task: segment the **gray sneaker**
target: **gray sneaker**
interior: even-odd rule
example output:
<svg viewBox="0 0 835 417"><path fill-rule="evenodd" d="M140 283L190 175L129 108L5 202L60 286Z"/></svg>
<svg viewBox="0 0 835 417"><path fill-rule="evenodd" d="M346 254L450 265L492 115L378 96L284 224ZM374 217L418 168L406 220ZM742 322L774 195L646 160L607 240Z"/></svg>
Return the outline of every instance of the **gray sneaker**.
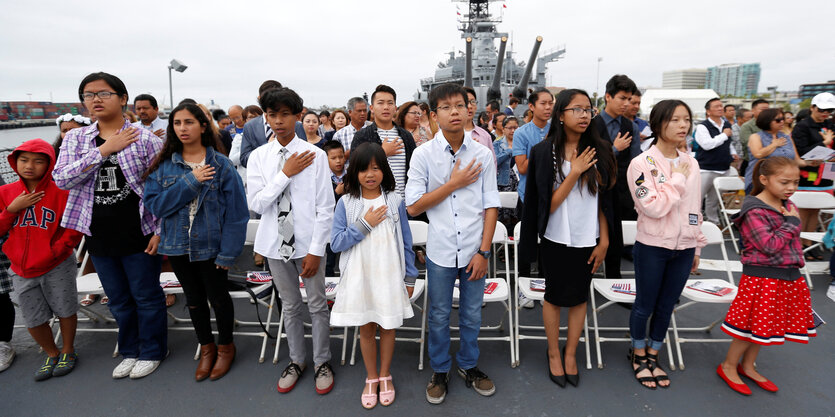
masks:
<svg viewBox="0 0 835 417"><path fill-rule="evenodd" d="M332 368L328 362L327 362L316 368L315 376L316 392L321 395L329 393L332 389L334 385L334 373Z"/></svg>
<svg viewBox="0 0 835 417"><path fill-rule="evenodd" d="M58 362L58 357L49 357L47 356L45 361L41 367L40 367L34 376L36 381L42 381L51 378L55 367Z"/></svg>
<svg viewBox="0 0 835 417"><path fill-rule="evenodd" d="M132 370L137 362L137 358L124 358L114 369L111 376L115 379L121 379L129 376Z"/></svg>
<svg viewBox="0 0 835 417"><path fill-rule="evenodd" d="M277 385L277 391L280 393L289 393L295 386L302 373L305 368L305 364L298 364L291 362L283 371Z"/></svg>
<svg viewBox="0 0 835 417"><path fill-rule="evenodd" d="M74 368L77 362L78 357L76 353L75 352L67 354L65 353L60 354L58 362L53 372L53 376L63 376L69 374Z"/></svg>
<svg viewBox="0 0 835 417"><path fill-rule="evenodd" d="M519 293L518 305L524 308L528 309L532 309L535 305L535 301L526 297L523 293Z"/></svg>
<svg viewBox="0 0 835 417"><path fill-rule="evenodd" d="M0 342L0 373L6 369L10 366L13 361L15 357L15 352L13 348L9 342Z"/></svg>
<svg viewBox="0 0 835 417"><path fill-rule="evenodd" d="M465 381L467 388L471 387L479 394L483 396L492 396L495 392L495 387L493 383L486 374L485 374L476 367L465 370L458 367L458 373Z"/></svg>

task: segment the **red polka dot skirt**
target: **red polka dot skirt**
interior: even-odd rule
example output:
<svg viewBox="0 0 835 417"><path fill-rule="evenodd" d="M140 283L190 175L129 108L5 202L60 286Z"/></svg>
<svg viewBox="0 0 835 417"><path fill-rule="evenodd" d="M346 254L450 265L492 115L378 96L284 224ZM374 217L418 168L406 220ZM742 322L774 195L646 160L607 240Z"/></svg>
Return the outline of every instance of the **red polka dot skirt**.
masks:
<svg viewBox="0 0 835 417"><path fill-rule="evenodd" d="M813 322L810 295L806 282L802 277L793 281L749 276L743 274L738 288L738 292L730 307L722 326L722 330L729 335L742 340L763 345L781 345L787 340L807 344L810 338L816 335Z"/></svg>

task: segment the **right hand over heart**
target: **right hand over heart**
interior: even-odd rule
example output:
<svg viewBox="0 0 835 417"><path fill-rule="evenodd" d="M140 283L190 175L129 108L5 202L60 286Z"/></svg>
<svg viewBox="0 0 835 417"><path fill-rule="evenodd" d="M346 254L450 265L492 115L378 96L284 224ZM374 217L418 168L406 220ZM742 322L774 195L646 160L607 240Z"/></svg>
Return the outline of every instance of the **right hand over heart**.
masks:
<svg viewBox="0 0 835 417"><path fill-rule="evenodd" d="M376 208L369 208L363 219L373 228L380 224L386 217L387 212L387 208L386 204Z"/></svg>
<svg viewBox="0 0 835 417"><path fill-rule="evenodd" d="M672 172L675 173L677 172L682 174L686 177L689 177L690 171L689 163L685 162L684 162L682 163L681 163L677 166L672 168Z"/></svg>
<svg viewBox="0 0 835 417"><path fill-rule="evenodd" d="M482 164L480 163L474 166L475 162L474 158L464 169L459 169L461 161L460 159L455 162L448 183L452 185L456 189L464 187L473 183L477 180L480 173Z"/></svg>
<svg viewBox="0 0 835 417"><path fill-rule="evenodd" d="M619 132L613 143L614 147L619 151L622 151L628 148L631 144L632 139L631 134L627 133L623 136Z"/></svg>
<svg viewBox="0 0 835 417"><path fill-rule="evenodd" d="M300 154L298 153L293 153L287 160L284 165L282 170L287 177L291 177L301 172L313 163L315 155L312 151L305 151Z"/></svg>
<svg viewBox="0 0 835 417"><path fill-rule="evenodd" d="M215 172L214 168L210 165L205 165L201 167L194 168L192 172L197 180L201 183L212 179Z"/></svg>
<svg viewBox="0 0 835 417"><path fill-rule="evenodd" d="M28 193L24 191L14 199L6 208L7 211L11 213L17 213L35 204L41 200L44 196L44 191L41 191L33 193Z"/></svg>
<svg viewBox="0 0 835 417"><path fill-rule="evenodd" d="M103 157L107 157L114 153L119 152L138 140L139 130L131 125L130 127L123 129L105 140L105 143L100 146L99 150Z"/></svg>

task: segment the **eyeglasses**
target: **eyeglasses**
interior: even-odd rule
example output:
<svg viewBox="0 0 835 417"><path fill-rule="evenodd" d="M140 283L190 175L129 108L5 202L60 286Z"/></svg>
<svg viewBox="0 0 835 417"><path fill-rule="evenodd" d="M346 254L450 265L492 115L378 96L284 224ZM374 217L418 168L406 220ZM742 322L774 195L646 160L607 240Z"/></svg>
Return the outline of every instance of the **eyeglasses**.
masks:
<svg viewBox="0 0 835 417"><path fill-rule="evenodd" d="M467 105L461 104L459 104L454 106L446 105L437 107L436 110L447 112L451 111L451 109L455 109L459 112L463 112L467 110Z"/></svg>
<svg viewBox="0 0 835 417"><path fill-rule="evenodd" d="M85 101L92 101L95 96L103 100L109 99L111 96L118 95L118 93L109 91L101 91L96 93L91 93L89 92L81 94L82 99Z"/></svg>
<svg viewBox="0 0 835 417"><path fill-rule="evenodd" d="M468 104L477 105L478 103L478 101L476 100L470 100L469 99Z"/></svg>
<svg viewBox="0 0 835 417"><path fill-rule="evenodd" d="M406 113L413 116L420 117L422 114L422 112L416 111L411 111Z"/></svg>
<svg viewBox="0 0 835 417"><path fill-rule="evenodd" d="M779 118L775 118L773 121L776 123L780 123L784 121L784 118L780 117Z"/></svg>
<svg viewBox="0 0 835 417"><path fill-rule="evenodd" d="M596 117L597 113L598 112L596 108L588 108L574 107L572 108L567 108L563 110L566 111L566 112L570 110L572 111L574 116L577 117L581 117L586 113L590 114L589 115L591 119L592 118Z"/></svg>

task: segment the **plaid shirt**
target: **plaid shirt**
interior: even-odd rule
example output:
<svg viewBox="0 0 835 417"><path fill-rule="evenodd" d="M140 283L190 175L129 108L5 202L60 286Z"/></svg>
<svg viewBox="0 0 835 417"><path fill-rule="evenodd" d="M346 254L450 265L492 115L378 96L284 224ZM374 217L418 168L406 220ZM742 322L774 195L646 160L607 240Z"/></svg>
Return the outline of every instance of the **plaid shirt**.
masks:
<svg viewBox="0 0 835 417"><path fill-rule="evenodd" d="M91 234L89 227L92 219L95 183L99 168L104 160L96 145L96 138L99 134L97 122L90 126L71 130L62 143L58 159L53 172L53 179L59 187L70 191L65 211L60 226L81 232L87 235ZM163 145L162 140L146 129L139 129L138 140L116 154L123 173L132 190L140 197L139 210L143 234L159 233L159 222L144 206L142 199L144 192L144 182L142 175L156 157ZM130 123L125 121L122 129L130 127Z"/></svg>
<svg viewBox="0 0 835 417"><path fill-rule="evenodd" d="M8 271L11 265L10 261L4 253L0 250L0 294L5 294L10 293L13 289L12 282L10 277ZM0 246L5 243L6 239L8 235L0 238Z"/></svg>
<svg viewBox="0 0 835 417"><path fill-rule="evenodd" d="M734 216L734 220L739 228L742 242L741 261L743 265L764 266L780 268L801 268L805 265L800 238L801 227L799 218L791 216L785 216L764 203L760 203L755 207L746 211L745 203L739 217ZM785 200L786 210L790 211L795 205L789 200ZM756 197L748 196L745 200L751 199Z"/></svg>

